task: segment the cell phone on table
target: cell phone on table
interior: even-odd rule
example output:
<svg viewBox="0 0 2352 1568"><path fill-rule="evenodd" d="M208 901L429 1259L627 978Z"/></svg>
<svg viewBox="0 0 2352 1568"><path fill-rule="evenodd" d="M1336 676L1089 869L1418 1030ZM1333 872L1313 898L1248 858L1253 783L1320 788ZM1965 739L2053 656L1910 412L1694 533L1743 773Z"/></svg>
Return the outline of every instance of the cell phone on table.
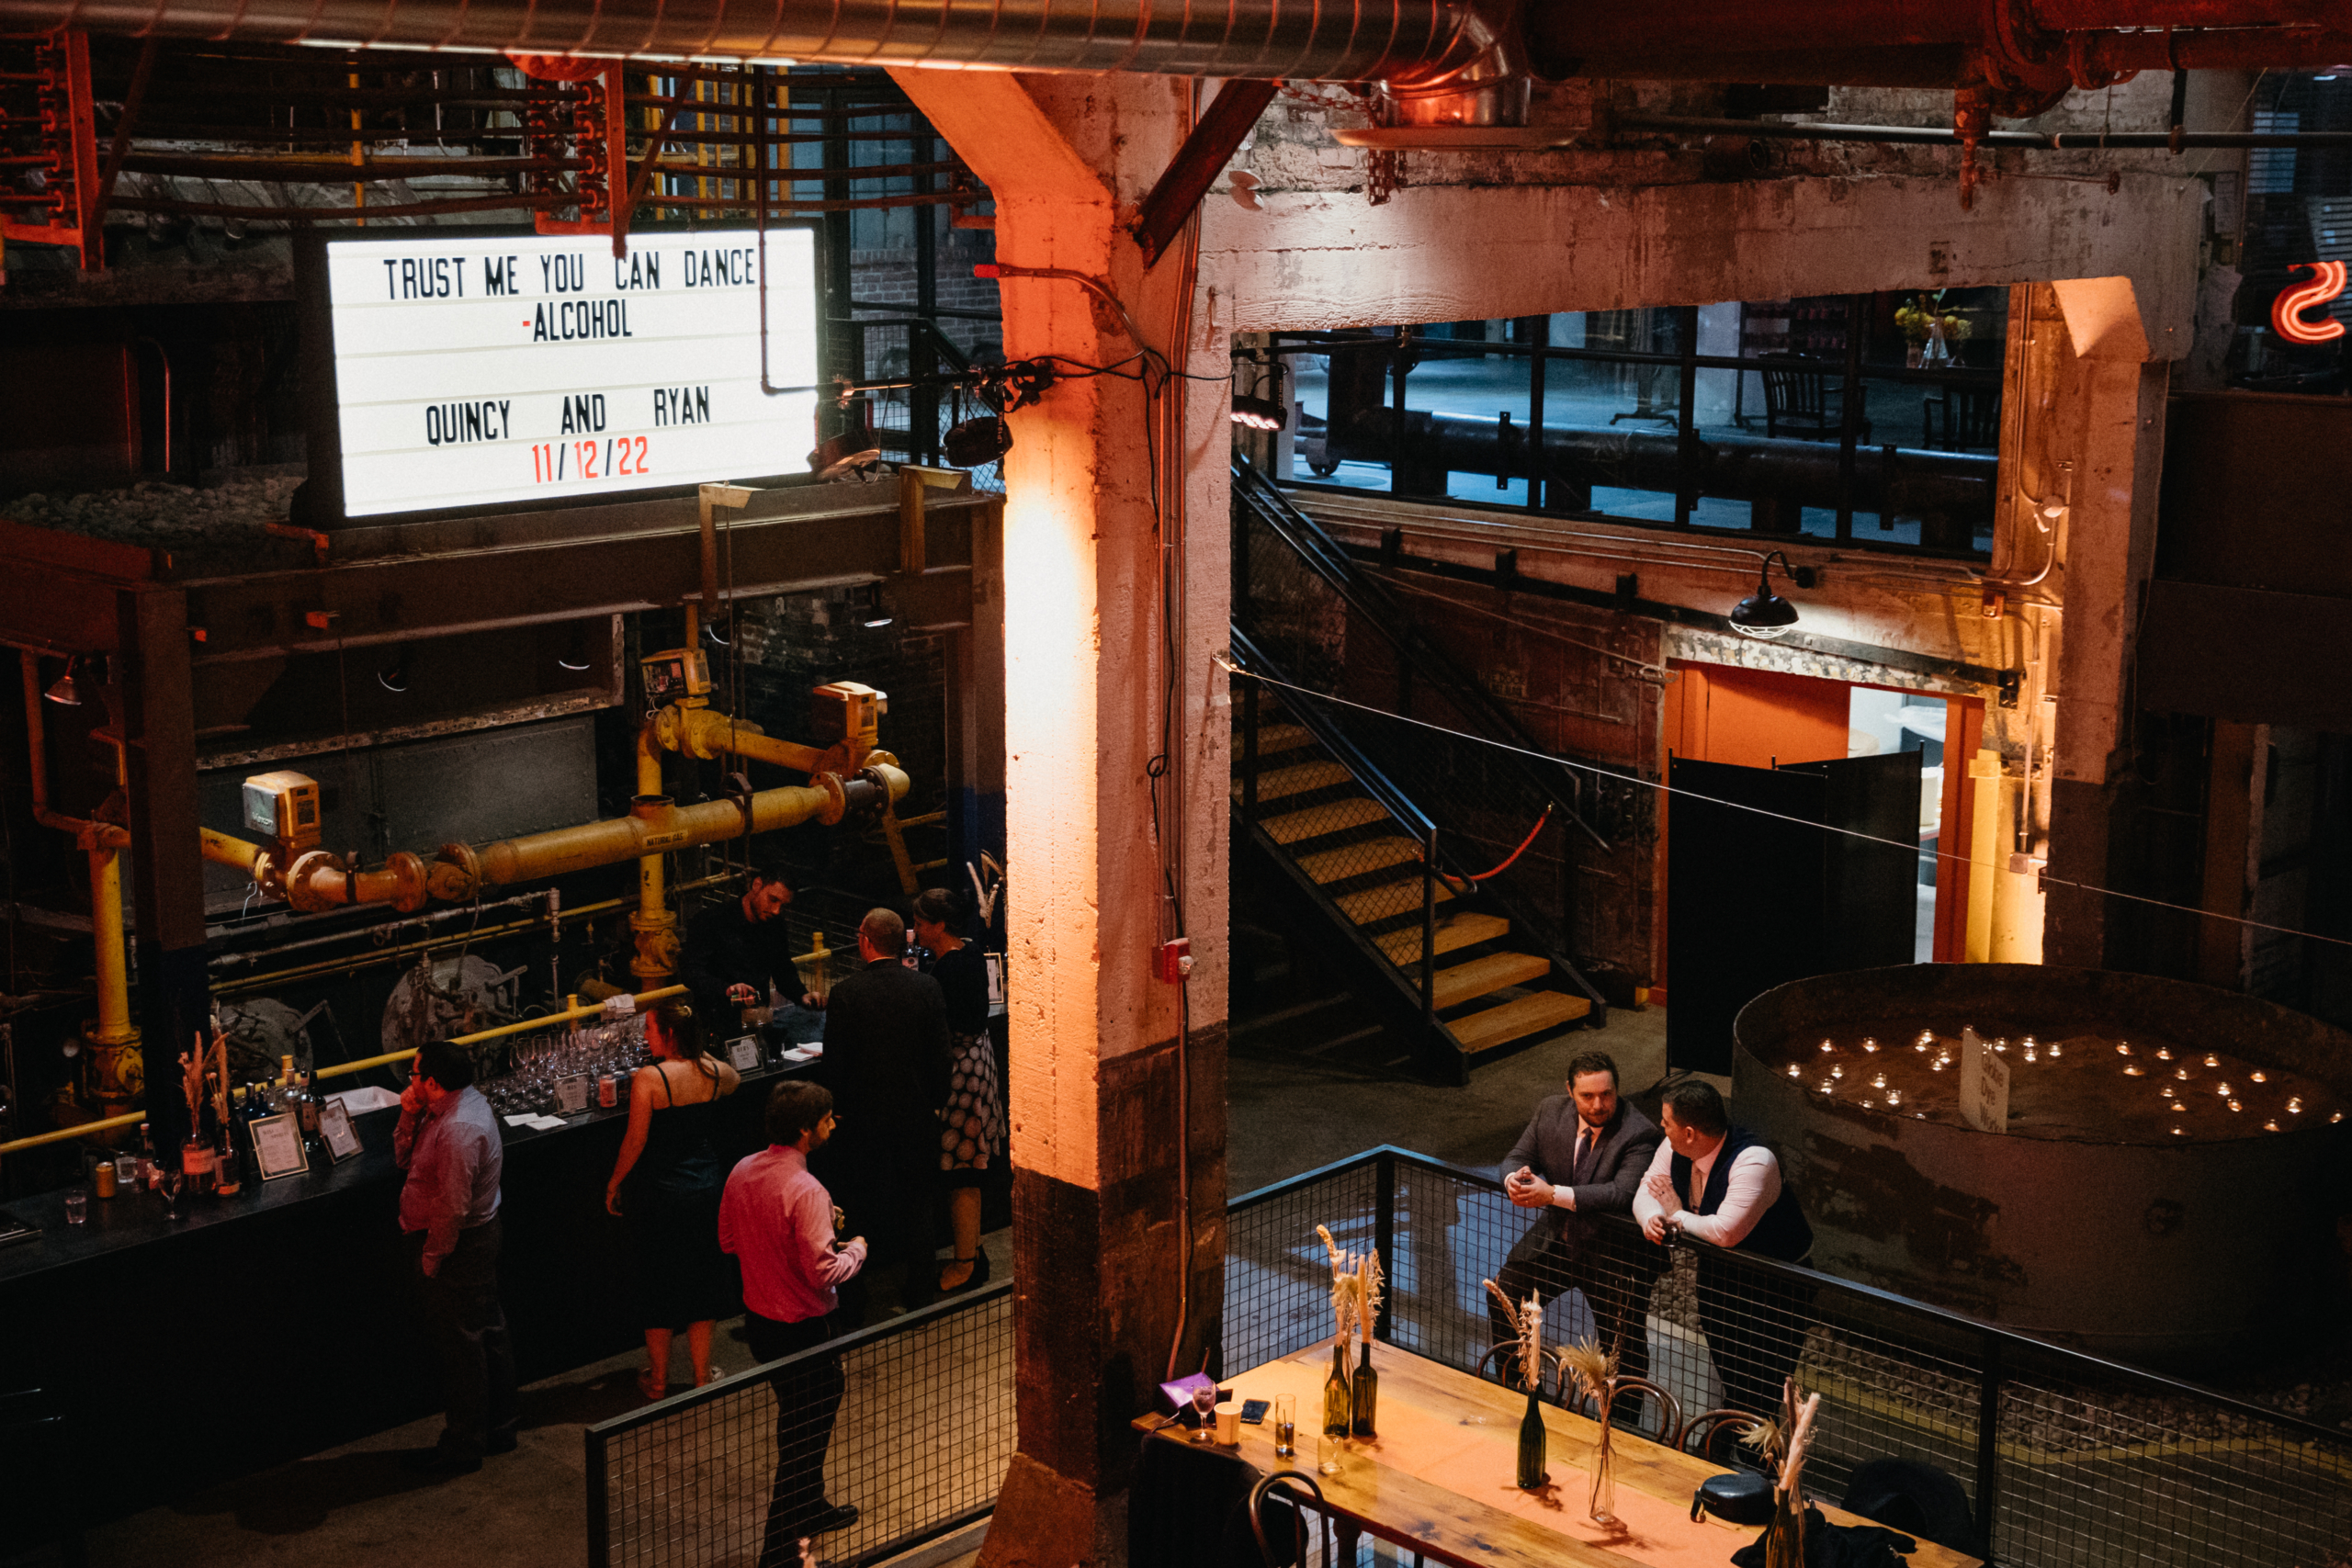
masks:
<svg viewBox="0 0 2352 1568"><path fill-rule="evenodd" d="M1266 1399L1249 1399L1244 1402L1239 1416L1240 1421L1246 1424L1261 1424L1270 1404Z"/></svg>

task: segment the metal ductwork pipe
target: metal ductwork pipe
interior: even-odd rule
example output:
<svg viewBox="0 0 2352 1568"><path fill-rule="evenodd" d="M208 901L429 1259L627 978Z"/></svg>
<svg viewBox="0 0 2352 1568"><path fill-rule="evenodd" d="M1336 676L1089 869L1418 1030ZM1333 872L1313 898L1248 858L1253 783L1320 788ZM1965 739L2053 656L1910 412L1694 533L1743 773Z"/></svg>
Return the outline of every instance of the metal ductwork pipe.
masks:
<svg viewBox="0 0 2352 1568"><path fill-rule="evenodd" d="M1052 0L945 0L913 7L890 0L710 0L692 7L553 0L531 6L486 6L453 0L0 0L0 23L12 31L77 28L99 33L324 45L593 56L765 60L876 66L973 68L1384 83L1398 115L1414 122L1461 123L1526 101L1518 0L1362 0L1350 6L1294 6L1276 0L1232 0L1214 8L1155 6L1145 0L1057 5Z"/></svg>

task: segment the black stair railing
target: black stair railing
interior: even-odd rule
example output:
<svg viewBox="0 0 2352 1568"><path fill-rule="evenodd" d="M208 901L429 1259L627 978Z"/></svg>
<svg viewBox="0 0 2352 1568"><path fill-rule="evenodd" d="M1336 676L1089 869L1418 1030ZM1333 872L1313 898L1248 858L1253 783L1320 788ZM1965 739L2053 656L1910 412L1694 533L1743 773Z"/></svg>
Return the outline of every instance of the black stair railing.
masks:
<svg viewBox="0 0 2352 1568"><path fill-rule="evenodd" d="M1394 828L1419 847L1419 914L1421 955L1414 989L1426 1037L1435 1036L1435 915L1441 864L1437 826L1335 725L1321 705L1296 701L1283 707L1351 776L1352 783L1379 807ZM1250 674L1285 681L1283 671L1237 626L1231 630L1231 658L1246 678L1240 682L1241 728L1237 771L1242 793L1236 806L1245 826L1257 830L1262 821L1259 787L1262 773L1260 746L1264 684ZM1402 984L1397 969L1312 877L1300 877L1300 884L1347 934L1361 957L1385 972L1393 983ZM1333 881L1341 883L1385 869L1376 855L1367 851L1351 862L1345 845L1314 852L1340 856ZM1290 860L1269 838L1263 846L1280 860Z"/></svg>
<svg viewBox="0 0 2352 1568"><path fill-rule="evenodd" d="M1603 998L1569 959L1577 911L1575 834L1606 850L1611 846L1578 816L1578 784L1567 767L1544 768L1519 752L1542 750L1506 709L1427 637L1382 585L1361 570L1332 538L1246 464L1236 463L1234 490L1236 576L1233 615L1238 634L1260 653L1261 665L1308 698L1289 705L1317 710L1363 759L1443 831L1449 889L1482 898L1521 928L1514 938L1549 960L1560 978L1600 1010ZM1366 637L1392 654L1398 680L1393 695L1368 670L1381 663L1349 643Z"/></svg>

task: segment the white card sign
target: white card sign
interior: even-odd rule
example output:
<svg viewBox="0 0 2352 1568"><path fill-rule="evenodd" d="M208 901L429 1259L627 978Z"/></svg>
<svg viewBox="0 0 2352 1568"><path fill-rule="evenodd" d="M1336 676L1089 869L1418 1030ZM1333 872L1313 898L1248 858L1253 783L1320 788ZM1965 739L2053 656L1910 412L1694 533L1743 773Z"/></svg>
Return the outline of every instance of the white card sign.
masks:
<svg viewBox="0 0 2352 1568"><path fill-rule="evenodd" d="M728 1054L730 1064L740 1072L755 1071L761 1065L760 1044L756 1035L744 1035L729 1042Z"/></svg>
<svg viewBox="0 0 2352 1568"><path fill-rule="evenodd" d="M800 470L816 440L819 299L813 228L768 229L763 289L761 235L751 230L630 235L623 258L594 236L457 234L335 240L324 243L326 302L333 344L344 514L356 517L519 502L582 498ZM761 389L763 291L769 385L810 389L770 396Z"/></svg>
<svg viewBox="0 0 2352 1568"><path fill-rule="evenodd" d="M2008 1120L2009 1065L1971 1029L1966 1027L1962 1032L1960 1107L1963 1120L1979 1132L2006 1133Z"/></svg>
<svg viewBox="0 0 2352 1568"><path fill-rule="evenodd" d="M591 1081L585 1075L559 1079L556 1086L558 1113L568 1115L584 1111L587 1107L591 1085Z"/></svg>

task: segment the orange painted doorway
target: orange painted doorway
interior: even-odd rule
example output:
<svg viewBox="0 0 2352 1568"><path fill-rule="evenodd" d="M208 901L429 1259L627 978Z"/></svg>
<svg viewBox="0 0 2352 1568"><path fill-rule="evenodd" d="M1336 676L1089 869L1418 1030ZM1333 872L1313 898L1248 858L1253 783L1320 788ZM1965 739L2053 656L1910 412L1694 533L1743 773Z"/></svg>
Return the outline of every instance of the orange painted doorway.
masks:
<svg viewBox="0 0 2352 1568"><path fill-rule="evenodd" d="M1849 754L1852 683L1808 676L1672 660L1669 666L1679 677L1666 688L1661 739L1666 755L1761 768L1844 758ZM1946 702L1945 775L1941 804L1932 956L1940 963L1963 957L1967 898L1967 859L1973 805L1968 764L1980 742L1984 709L1980 699L1938 693L1926 694ZM1655 868L1655 953L1652 990L1662 994L1668 986L1666 856L1668 852L1669 803L1661 797Z"/></svg>

